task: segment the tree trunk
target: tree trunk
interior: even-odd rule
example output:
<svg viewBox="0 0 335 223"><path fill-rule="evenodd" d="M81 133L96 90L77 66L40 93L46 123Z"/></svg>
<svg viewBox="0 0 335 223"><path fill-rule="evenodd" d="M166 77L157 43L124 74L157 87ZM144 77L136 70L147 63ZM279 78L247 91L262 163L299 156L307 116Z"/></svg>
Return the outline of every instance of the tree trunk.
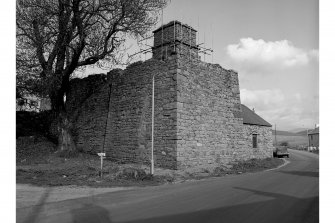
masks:
<svg viewBox="0 0 335 223"><path fill-rule="evenodd" d="M53 128L54 132L58 139L58 151L60 156L68 157L77 154L77 150L72 136L72 126L65 104L67 100L63 98L69 90L70 86L70 82L69 78L71 73L64 73L64 70L60 69L64 66L64 60L57 61L56 71L53 73L54 79L52 82L52 88L50 89L49 96L51 101L52 109L55 115L55 120Z"/></svg>
<svg viewBox="0 0 335 223"><path fill-rule="evenodd" d="M55 90L50 93L50 97L52 106L52 110L54 111L55 117L56 118L54 124L54 133L56 134L58 141L58 152L60 156L66 157L73 156L78 153L72 136L72 125L71 123L65 107L64 95L65 95L64 87L57 91Z"/></svg>
<svg viewBox="0 0 335 223"><path fill-rule="evenodd" d="M58 149L60 153L61 156L67 157L76 155L77 153L76 147L71 133L72 126L66 113L67 112L62 112L59 114L58 121Z"/></svg>

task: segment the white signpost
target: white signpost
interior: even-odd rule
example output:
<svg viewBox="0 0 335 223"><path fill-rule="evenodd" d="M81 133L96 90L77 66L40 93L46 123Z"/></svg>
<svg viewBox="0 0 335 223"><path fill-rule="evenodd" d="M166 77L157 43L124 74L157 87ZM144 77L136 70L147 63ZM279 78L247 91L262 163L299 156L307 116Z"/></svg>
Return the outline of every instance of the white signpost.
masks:
<svg viewBox="0 0 335 223"><path fill-rule="evenodd" d="M151 141L152 139L151 145L152 143L151 148L151 165L150 172L153 176L154 172L154 152L153 154L154 150L154 97L155 91L154 93L155 84L154 86L155 82L155 75L153 75L152 80L152 132Z"/></svg>
<svg viewBox="0 0 335 223"><path fill-rule="evenodd" d="M101 175L100 175L102 179L103 171L103 160L106 156L106 153L98 153L97 153L99 157L100 155L101 163Z"/></svg>

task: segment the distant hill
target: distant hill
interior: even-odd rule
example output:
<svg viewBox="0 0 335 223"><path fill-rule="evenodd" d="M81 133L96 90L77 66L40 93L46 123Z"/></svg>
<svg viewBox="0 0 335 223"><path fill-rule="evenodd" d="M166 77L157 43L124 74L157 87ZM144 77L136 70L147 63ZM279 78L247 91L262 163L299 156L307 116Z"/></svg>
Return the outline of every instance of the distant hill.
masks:
<svg viewBox="0 0 335 223"><path fill-rule="evenodd" d="M303 136L306 136L307 134L307 130L302 130L304 131L296 132L297 135Z"/></svg>
<svg viewBox="0 0 335 223"><path fill-rule="evenodd" d="M297 128L288 130L289 132L298 133L305 131L306 133L307 128L304 128L300 127L302 128Z"/></svg>
<svg viewBox="0 0 335 223"><path fill-rule="evenodd" d="M286 131L277 130L276 133L277 135L290 136L301 136L297 133ZM272 134L275 135L275 131L273 130L272 129Z"/></svg>

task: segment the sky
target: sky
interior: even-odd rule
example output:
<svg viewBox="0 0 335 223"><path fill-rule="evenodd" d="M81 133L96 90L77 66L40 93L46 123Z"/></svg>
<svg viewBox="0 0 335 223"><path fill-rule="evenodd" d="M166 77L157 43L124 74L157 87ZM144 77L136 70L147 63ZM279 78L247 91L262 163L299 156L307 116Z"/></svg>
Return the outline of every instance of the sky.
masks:
<svg viewBox="0 0 335 223"><path fill-rule="evenodd" d="M239 74L241 102L246 105L274 126L281 130L296 131L307 128L313 128L319 124L319 27L318 0L312 0L189 0L171 0L160 17L155 29L173 20L178 20L190 25L198 31L198 43L203 43L214 50L213 56L201 57L207 62L220 64L223 68L236 70ZM129 41L132 46L129 51L129 55L140 50L135 41ZM137 55L138 59L144 60L150 58L150 55ZM90 71L97 74L96 68ZM98 72L107 72L105 69Z"/></svg>
<svg viewBox="0 0 335 223"><path fill-rule="evenodd" d="M198 42L205 42L206 46L213 48L214 52L213 57L207 56L206 61L220 64L224 68L238 71L240 84L241 102L250 108L254 108L258 114L280 130L296 130L302 128L314 128L315 124L319 124L319 27L318 0L206 0L172 0L163 12L163 24L175 19L180 20L192 26L200 32Z"/></svg>

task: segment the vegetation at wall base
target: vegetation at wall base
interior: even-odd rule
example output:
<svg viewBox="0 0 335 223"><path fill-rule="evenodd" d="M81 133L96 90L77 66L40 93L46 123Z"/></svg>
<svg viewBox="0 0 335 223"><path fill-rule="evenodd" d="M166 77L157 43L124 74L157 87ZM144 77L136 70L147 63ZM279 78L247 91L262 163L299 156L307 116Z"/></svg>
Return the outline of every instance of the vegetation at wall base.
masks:
<svg viewBox="0 0 335 223"><path fill-rule="evenodd" d="M35 112L21 111L17 111L16 114L16 138L29 136L29 137L33 136L34 137L43 136L54 142L58 142L51 135L50 131L49 131L52 120L52 115L51 111Z"/></svg>
<svg viewBox="0 0 335 223"><path fill-rule="evenodd" d="M285 162L281 159L273 158L268 158L264 159L252 159L244 161L241 161L233 164L232 169L231 169L233 173L244 172L253 172L258 171L275 168L283 164Z"/></svg>
<svg viewBox="0 0 335 223"><path fill-rule="evenodd" d="M23 183L44 186L60 186L71 185L99 187L132 186L142 186L157 185L176 182L181 182L187 180L193 180L202 179L215 176L221 176L259 171L276 167L282 164L284 160L271 158L263 159L253 159L245 161L235 162L229 165L218 167L213 170L205 169L201 171L183 170L176 171L172 170L157 170L154 176L149 173L149 166L144 164L120 164L109 160L105 160L101 178L100 159L97 155L78 153L75 156L68 158L61 157L56 150L56 145L49 141L44 137L30 136L32 137L19 137L17 140L17 160L16 177L17 183Z"/></svg>

